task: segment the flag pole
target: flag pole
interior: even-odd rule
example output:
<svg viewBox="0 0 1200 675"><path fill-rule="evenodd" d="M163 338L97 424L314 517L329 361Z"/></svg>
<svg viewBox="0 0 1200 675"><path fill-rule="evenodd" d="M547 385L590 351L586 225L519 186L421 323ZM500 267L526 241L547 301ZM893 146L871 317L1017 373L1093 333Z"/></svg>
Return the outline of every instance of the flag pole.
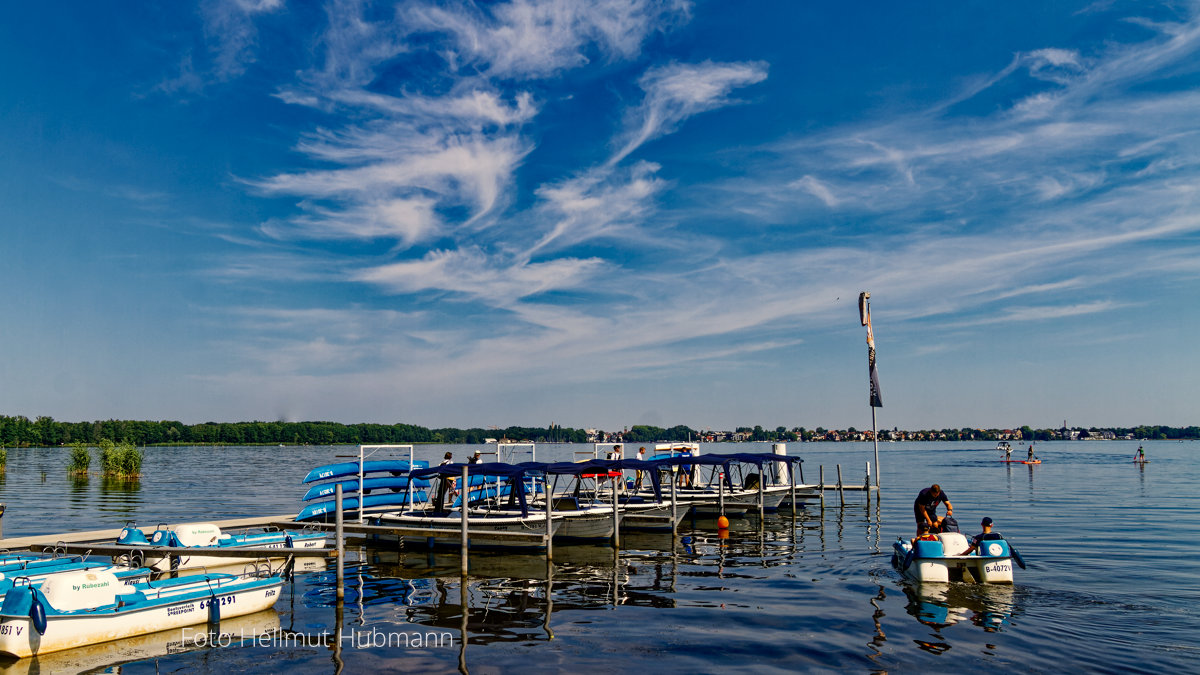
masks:
<svg viewBox="0 0 1200 675"><path fill-rule="evenodd" d="M880 480L878 436L876 428L876 416L875 407L872 407L872 426L874 446L875 476L875 486L878 490L880 486Z"/></svg>
<svg viewBox="0 0 1200 675"><path fill-rule="evenodd" d="M876 353L869 305L870 293L865 291L859 295L860 323L867 328L868 359L869 364L870 404L872 415L872 436L874 447L875 475L875 488L880 488L880 474L877 425L875 408L882 407L882 403L876 364Z"/></svg>

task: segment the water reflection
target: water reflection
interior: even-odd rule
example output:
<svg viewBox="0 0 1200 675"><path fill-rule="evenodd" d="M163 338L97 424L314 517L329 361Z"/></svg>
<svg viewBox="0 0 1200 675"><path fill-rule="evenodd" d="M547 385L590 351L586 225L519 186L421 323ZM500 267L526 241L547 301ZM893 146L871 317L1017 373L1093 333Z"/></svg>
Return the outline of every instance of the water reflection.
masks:
<svg viewBox="0 0 1200 675"><path fill-rule="evenodd" d="M221 620L219 631L209 634L203 626L194 626L102 643L18 660L11 657L0 657L0 674L46 673L71 673L97 671L113 672L113 668L128 663L178 654L216 649L253 642L260 636L277 634L280 628L279 614L272 608L249 615Z"/></svg>
<svg viewBox="0 0 1200 675"><path fill-rule="evenodd" d="M90 482L88 474L84 473L80 474L72 474L69 479L68 505L71 510L79 510L77 511L89 510L88 502L90 501Z"/></svg>
<svg viewBox="0 0 1200 675"><path fill-rule="evenodd" d="M1000 632L1007 623L1015 610L1014 588L1010 585L988 584L923 584L905 583L902 587L907 599L906 611L920 622L936 629L936 635L946 628L967 621L989 632Z"/></svg>

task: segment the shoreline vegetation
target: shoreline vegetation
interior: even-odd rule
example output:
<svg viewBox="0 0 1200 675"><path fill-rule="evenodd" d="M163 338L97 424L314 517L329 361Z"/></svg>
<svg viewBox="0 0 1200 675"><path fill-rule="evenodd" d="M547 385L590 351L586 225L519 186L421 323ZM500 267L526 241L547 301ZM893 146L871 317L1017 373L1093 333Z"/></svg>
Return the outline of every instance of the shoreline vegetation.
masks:
<svg viewBox="0 0 1200 675"><path fill-rule="evenodd" d="M483 444L491 439L543 443L648 443L657 441L744 442L872 441L871 430L792 427L739 427L732 431L696 430L683 425L667 428L639 425L615 431L568 428L552 424L547 427L468 428L429 428L407 424L346 424L331 422L251 422L186 424L176 421L99 420L90 422L61 422L43 416L31 421L24 416L0 416L0 448L70 446L99 446L102 452L101 463L107 472L111 464L114 474L138 474L142 462L133 456L136 447L200 445L287 445L427 444ZM1200 440L1200 426L1178 427L1146 425L1136 427L1033 429L1027 426L1010 429L879 430L880 441L1015 441L1019 442L1065 440ZM110 461L105 465L104 448L109 446Z"/></svg>

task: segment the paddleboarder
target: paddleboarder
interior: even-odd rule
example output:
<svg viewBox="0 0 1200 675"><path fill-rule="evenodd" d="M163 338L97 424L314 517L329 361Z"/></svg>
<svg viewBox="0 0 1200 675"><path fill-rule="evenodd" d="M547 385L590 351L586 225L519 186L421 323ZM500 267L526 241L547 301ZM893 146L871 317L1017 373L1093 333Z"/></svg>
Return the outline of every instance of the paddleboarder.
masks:
<svg viewBox="0 0 1200 675"><path fill-rule="evenodd" d="M1136 452L1135 456L1134 461L1140 463L1144 463L1146 460L1144 451L1142 446L1139 447Z"/></svg>

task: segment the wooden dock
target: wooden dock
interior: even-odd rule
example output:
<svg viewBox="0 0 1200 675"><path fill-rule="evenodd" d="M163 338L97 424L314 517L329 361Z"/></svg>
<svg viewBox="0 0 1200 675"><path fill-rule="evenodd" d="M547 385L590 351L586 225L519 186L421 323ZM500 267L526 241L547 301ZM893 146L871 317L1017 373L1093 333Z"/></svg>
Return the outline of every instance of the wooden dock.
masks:
<svg viewBox="0 0 1200 675"><path fill-rule="evenodd" d="M83 543L114 544L123 529L112 529L17 537L0 539L0 550L30 550L35 546L52 546L56 544L78 544ZM294 522L295 514L232 519L217 521L192 521L212 523L224 530L279 525L284 522L290 522L292 527L301 528L303 524ZM173 528L182 523L169 525Z"/></svg>

